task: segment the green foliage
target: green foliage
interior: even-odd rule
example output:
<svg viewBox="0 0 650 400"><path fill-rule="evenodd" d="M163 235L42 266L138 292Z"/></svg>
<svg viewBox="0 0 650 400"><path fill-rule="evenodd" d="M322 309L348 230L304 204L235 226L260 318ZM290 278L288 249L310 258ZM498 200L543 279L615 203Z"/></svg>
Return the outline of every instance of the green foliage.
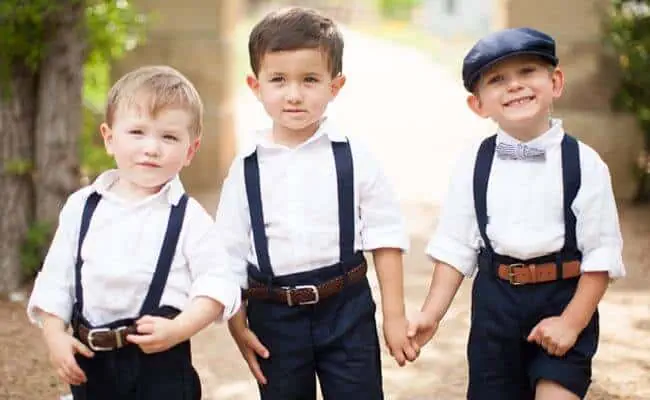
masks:
<svg viewBox="0 0 650 400"><path fill-rule="evenodd" d="M35 70L38 66L42 57L45 27L43 21L47 16L56 11L57 7L56 3L49 0L2 0L0 4L0 60L4 60L0 64L0 78L6 79L9 75L11 63L15 60L23 60L27 66Z"/></svg>
<svg viewBox="0 0 650 400"><path fill-rule="evenodd" d="M379 8L382 14L386 17L396 19L403 19L407 20L410 19L411 10L420 4L423 0L379 0Z"/></svg>
<svg viewBox="0 0 650 400"><path fill-rule="evenodd" d="M20 253L21 265L23 273L26 277L30 278L34 277L40 268L53 234L53 228L51 224L36 221L29 228L22 244Z"/></svg>
<svg viewBox="0 0 650 400"><path fill-rule="evenodd" d="M650 65L650 0L612 0L606 33L606 40L613 48L617 56L621 74L620 87L613 99L613 107L618 110L628 111L635 115L645 135L645 147L638 160L634 160L639 178L639 186L637 194L637 200L650 200L650 186L649 182L650 164L650 75L647 70Z"/></svg>
<svg viewBox="0 0 650 400"><path fill-rule="evenodd" d="M81 171L84 176L91 180L104 170L113 167L113 159L105 153L98 127L102 120L106 96L111 84L110 73L110 63L138 45L143 40L146 26L146 16L137 12L126 0L91 0L86 9L86 23L88 35L89 54L84 67L84 79L83 98L84 102L83 119L83 128L80 145L81 157Z"/></svg>

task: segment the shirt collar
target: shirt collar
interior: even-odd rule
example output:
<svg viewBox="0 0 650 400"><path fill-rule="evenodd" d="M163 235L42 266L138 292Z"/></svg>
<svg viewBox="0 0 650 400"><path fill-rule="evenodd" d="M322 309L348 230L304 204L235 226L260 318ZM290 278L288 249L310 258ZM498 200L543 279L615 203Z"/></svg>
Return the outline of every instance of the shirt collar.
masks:
<svg viewBox="0 0 650 400"><path fill-rule="evenodd" d="M162 198L171 205L177 205L184 193L186 192L178 175L176 175L162 187L160 191L142 200L139 204L150 201L155 198ZM93 190L102 196L114 197L115 195L109 191L110 187L115 183L118 178L118 169L113 169L104 172L98 176L91 186Z"/></svg>
<svg viewBox="0 0 650 400"><path fill-rule="evenodd" d="M347 137L341 133L336 127L329 117L323 117L316 132L303 143L298 146L299 147L305 146L307 144L316 141L325 135L330 141L337 142L343 142L347 140ZM270 129L264 129L258 130L254 133L254 140L246 146L241 154L243 159L256 151L258 147L270 149L271 148L286 148L285 146L279 145L273 142Z"/></svg>
<svg viewBox="0 0 650 400"><path fill-rule="evenodd" d="M564 131L562 121L559 119L551 119L551 125L549 129L541 135L527 142L523 142L515 138L506 132L499 128L497 132L497 143L505 143L515 145L524 144L531 147L542 149L546 149L560 144L564 136Z"/></svg>

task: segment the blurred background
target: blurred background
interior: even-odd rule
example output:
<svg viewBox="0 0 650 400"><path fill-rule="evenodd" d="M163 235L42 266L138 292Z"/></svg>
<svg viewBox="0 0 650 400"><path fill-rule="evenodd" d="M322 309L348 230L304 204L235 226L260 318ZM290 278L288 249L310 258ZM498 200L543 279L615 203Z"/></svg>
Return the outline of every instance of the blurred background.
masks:
<svg viewBox="0 0 650 400"><path fill-rule="evenodd" d="M594 147L609 166L621 215L628 278L614 284L601 304L602 338L589 399L649 399L650 395L650 167L648 152L650 141L650 1L582 0L391 0L185 0L181 2L169 0L1 0L0 5L0 330L0 399L55 399L68 392L50 369L38 329L29 325L24 314L25 300L51 240L61 206L69 194L113 165L103 148L98 130L107 92L113 81L128 70L147 64L169 64L187 75L196 85L206 105L204 142L196 159L182 176L186 189L214 214L222 181L237 150L250 139L252 130L269 125L268 117L244 84L248 71L247 36L254 23L268 11L291 4L318 8L339 22L345 41L343 68L348 83L327 112L347 134L363 140L379 160L397 190L413 244L405 259L406 309L414 311L422 304L432 269L422 250L433 229L454 162L463 148L495 131L491 121L479 119L467 109L460 74L463 55L478 37L500 28L530 26L554 35L561 66L568 80L564 96L554 107L555 116L564 119L567 131ZM433 343L425 349L418 363L399 369L385 352L383 359L387 399L463 399L466 382L465 351L469 313L468 279ZM204 385L204 399L255 399L257 387L223 326L213 326L194 339L195 362Z"/></svg>

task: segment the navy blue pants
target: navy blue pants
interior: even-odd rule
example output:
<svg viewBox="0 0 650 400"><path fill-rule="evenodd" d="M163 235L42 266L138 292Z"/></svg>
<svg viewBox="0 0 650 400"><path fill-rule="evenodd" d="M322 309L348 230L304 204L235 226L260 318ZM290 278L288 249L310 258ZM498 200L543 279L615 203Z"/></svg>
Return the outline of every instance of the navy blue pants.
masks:
<svg viewBox="0 0 650 400"><path fill-rule="evenodd" d="M152 354L145 354L135 345L130 345L114 351L96 352L94 357L89 359L80 355L76 356L77 361L87 377L87 382L79 386L71 386L73 396L75 400L158 400L162 399L179 400L197 400L201 398L201 387L199 378L191 363L190 341L186 341L166 351Z"/></svg>
<svg viewBox="0 0 650 400"><path fill-rule="evenodd" d="M544 318L560 315L575 293L578 278L540 284L514 286L486 271L479 271L473 285L471 327L468 346L469 374L468 400L485 399L523 400L534 399L535 385L541 379L555 381L583 399L591 382L591 361L597 349L598 339L598 312L579 336L573 348L561 357L549 356L538 344L528 343L526 339L533 327Z"/></svg>
<svg viewBox="0 0 650 400"><path fill-rule="evenodd" d="M260 385L261 400L316 400L316 374L319 380L324 399L383 400L379 342L374 315L376 308L367 279L360 282L347 286L338 294L316 304L290 307L282 304L253 299L249 299L247 311L250 327L270 352L269 359L259 359L261 368L267 379L267 385ZM341 274L342 270L337 266L323 268L315 271L275 277L274 285L318 284ZM256 267L250 266L249 273L254 280L265 281Z"/></svg>

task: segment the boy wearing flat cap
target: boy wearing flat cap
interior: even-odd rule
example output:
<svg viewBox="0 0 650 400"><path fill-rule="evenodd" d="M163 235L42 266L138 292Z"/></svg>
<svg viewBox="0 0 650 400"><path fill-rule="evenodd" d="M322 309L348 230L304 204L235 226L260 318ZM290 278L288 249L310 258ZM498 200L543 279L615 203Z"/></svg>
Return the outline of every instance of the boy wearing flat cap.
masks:
<svg viewBox="0 0 650 400"><path fill-rule="evenodd" d="M493 119L498 125L497 133L481 142L459 160L437 229L425 250L435 264L430 290L421 311L411 322L408 334L423 346L434 335L464 276L476 275L473 282L470 337L468 344L469 374L468 399L549 399L556 400L584 398L591 380L591 363L598 344L598 306L610 279L626 275L621 255L622 241L608 167L594 150L565 133L561 121L550 117L553 101L561 96L565 78L558 65L554 39L529 27L497 31L478 41L463 60L463 84L469 92L468 105L480 117Z"/></svg>

